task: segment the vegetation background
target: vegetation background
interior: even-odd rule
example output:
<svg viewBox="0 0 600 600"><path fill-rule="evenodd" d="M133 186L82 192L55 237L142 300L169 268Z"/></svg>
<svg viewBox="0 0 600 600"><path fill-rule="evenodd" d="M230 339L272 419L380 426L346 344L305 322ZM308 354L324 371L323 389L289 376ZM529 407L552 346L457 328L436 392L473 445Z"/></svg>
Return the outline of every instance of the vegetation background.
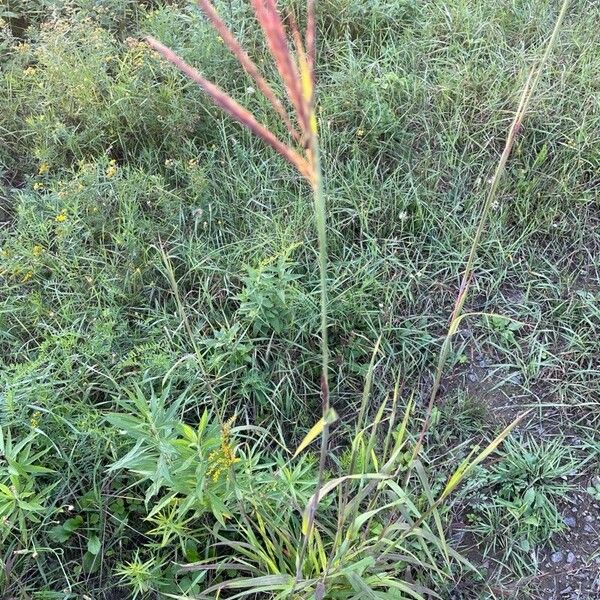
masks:
<svg viewBox="0 0 600 600"><path fill-rule="evenodd" d="M600 520L600 441L597 433L600 392L599 188L600 184L600 4L591 0L574 0L526 117L484 234L464 320L454 342L422 452L412 460L436 364L486 192L529 69L541 56L560 7L550 0L431 0L322 0L318 1L318 117L328 211L331 402L341 419L332 427L328 480L347 475L320 503L315 534L303 549L302 514L318 482L316 450L310 445L292 460L291 454L320 417L319 276L313 209L306 187L282 159L214 108L209 98L151 51L141 38L148 33L170 46L283 135L283 127L192 1L10 0L0 10L0 595L7 598L253 597L258 598L598 598ZM277 79L249 2L216 2L222 15L277 88ZM474 446L484 447L525 409L533 409L499 451L475 470L467 483L441 505L434 502ZM368 479L383 470L391 460L395 478ZM302 17L304 2L279 3Z"/></svg>

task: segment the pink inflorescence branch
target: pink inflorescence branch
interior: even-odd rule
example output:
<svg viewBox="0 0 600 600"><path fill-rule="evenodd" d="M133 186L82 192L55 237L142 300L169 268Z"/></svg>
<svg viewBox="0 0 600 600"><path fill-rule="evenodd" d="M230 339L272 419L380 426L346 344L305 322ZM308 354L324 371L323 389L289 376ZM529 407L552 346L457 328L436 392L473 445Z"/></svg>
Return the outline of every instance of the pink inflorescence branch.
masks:
<svg viewBox="0 0 600 600"><path fill-rule="evenodd" d="M214 103L234 119L246 127L275 150L290 163L314 186L316 181L316 142L317 130L314 103L315 25L314 0L307 3L307 27L303 40L293 19L290 19L294 52L290 49L285 25L277 8L276 0L251 0L255 15L264 33L267 45L284 87L292 110L292 118L256 65L223 21L210 0L198 0L198 4L222 39L227 48L235 55L240 64L256 84L258 89L277 112L293 141L288 143L279 139L277 135L257 120L253 114L215 84L203 77L199 71L191 66L173 51L152 37L146 38L149 45L190 79L197 83L212 99Z"/></svg>

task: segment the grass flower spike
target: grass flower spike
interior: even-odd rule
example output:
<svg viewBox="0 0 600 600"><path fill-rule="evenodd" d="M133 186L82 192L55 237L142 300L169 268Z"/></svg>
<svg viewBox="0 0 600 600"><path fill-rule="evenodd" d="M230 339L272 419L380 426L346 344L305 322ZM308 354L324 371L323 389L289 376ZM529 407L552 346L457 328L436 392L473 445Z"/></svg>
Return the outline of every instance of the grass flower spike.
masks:
<svg viewBox="0 0 600 600"><path fill-rule="evenodd" d="M198 4L216 30L226 46L236 57L240 64L256 84L258 89L278 114L292 139L292 143L285 142L263 124L248 110L215 84L203 77L199 71L187 63L173 51L152 37L146 38L149 45L190 79L198 84L224 112L246 127L288 161L313 187L317 187L318 167L314 156L316 144L316 122L313 97L314 63L314 19L309 10L308 26L305 38L312 45L313 49L305 48L297 29L294 34L295 56L290 49L284 23L278 11L275 0L251 0L255 15L265 35L267 44L293 110L293 119L289 114L281 101L261 74L259 69L223 21L210 0L198 0Z"/></svg>
<svg viewBox="0 0 600 600"><path fill-rule="evenodd" d="M270 103L285 123L288 130L293 137L298 140L300 136L294 127L283 105L267 82L261 74L259 69L249 56L243 49L233 34L221 19L213 4L208 0L198 0L198 4L219 34L225 44L236 57L244 69L252 78L261 92Z"/></svg>

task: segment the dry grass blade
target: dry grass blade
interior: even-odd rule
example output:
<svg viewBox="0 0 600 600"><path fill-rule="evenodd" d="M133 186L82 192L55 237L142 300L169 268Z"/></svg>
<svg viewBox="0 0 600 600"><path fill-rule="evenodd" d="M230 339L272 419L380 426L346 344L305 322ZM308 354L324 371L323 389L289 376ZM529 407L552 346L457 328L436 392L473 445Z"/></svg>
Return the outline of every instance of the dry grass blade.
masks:
<svg viewBox="0 0 600 600"><path fill-rule="evenodd" d="M328 414L324 416L312 427L298 446L293 454L292 458L296 457L314 441L322 432L325 427L330 425L336 421L338 417L334 409L330 408Z"/></svg>

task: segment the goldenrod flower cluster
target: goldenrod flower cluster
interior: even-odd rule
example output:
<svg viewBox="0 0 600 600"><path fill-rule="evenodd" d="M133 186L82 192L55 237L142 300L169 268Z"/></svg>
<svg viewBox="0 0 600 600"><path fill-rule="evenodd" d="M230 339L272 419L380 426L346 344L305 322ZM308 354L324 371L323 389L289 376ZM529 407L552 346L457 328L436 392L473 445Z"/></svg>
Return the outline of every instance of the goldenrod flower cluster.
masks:
<svg viewBox="0 0 600 600"><path fill-rule="evenodd" d="M106 170L106 176L110 178L115 176L118 170L118 167L115 159L111 159L113 160L110 160L109 164Z"/></svg>
<svg viewBox="0 0 600 600"><path fill-rule="evenodd" d="M129 37L124 41L128 48L128 58L130 58L132 64L135 69L139 69L143 66L146 56L148 56L150 52L148 45L144 41Z"/></svg>
<svg viewBox="0 0 600 600"><path fill-rule="evenodd" d="M240 461L235 455L235 449L231 442L231 429L234 419L233 417L223 424L221 435L221 441L219 449L211 452L208 458L209 463L209 467L207 474L215 483L223 473L227 473L231 466Z"/></svg>
<svg viewBox="0 0 600 600"><path fill-rule="evenodd" d="M36 428L38 427L41 419L41 414L39 411L35 411L32 415L30 421L31 427L35 429Z"/></svg>
<svg viewBox="0 0 600 600"><path fill-rule="evenodd" d="M22 283L26 283L32 279L33 275L33 271L32 270L28 270L22 278L21 281Z"/></svg>

